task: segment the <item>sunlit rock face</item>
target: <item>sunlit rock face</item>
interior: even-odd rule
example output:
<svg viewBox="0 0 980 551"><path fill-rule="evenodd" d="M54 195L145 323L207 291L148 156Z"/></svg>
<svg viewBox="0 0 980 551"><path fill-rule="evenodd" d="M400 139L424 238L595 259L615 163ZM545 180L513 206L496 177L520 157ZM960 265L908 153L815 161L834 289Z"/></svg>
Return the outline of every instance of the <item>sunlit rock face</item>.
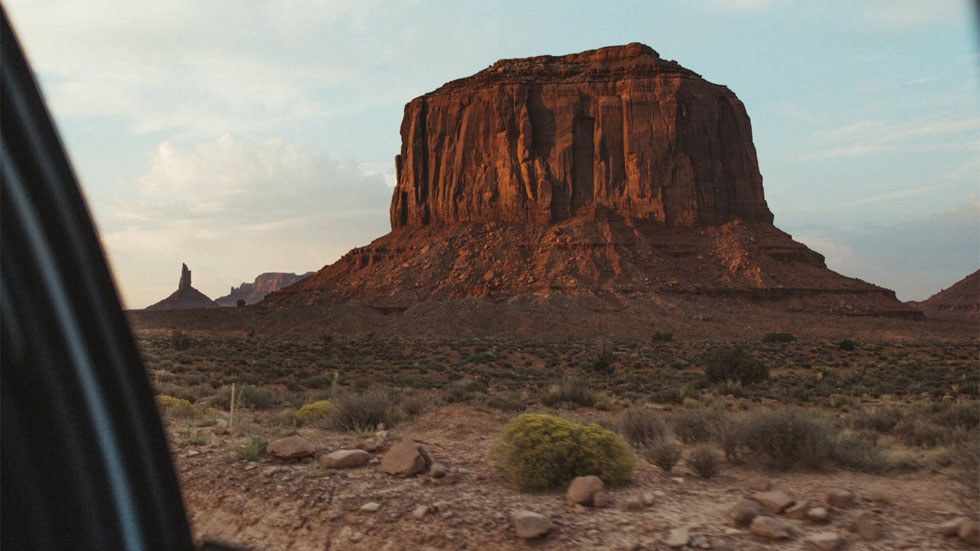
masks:
<svg viewBox="0 0 980 551"><path fill-rule="evenodd" d="M772 216L766 204L749 121L744 106L728 88L711 83L673 61L664 60L650 47L636 43L568 55L502 60L475 75L452 82L407 104L401 128L402 150L396 159L397 183L390 210L392 227L496 221L551 223L577 216L589 217L598 208L673 225L719 225L733 219L771 221Z"/></svg>

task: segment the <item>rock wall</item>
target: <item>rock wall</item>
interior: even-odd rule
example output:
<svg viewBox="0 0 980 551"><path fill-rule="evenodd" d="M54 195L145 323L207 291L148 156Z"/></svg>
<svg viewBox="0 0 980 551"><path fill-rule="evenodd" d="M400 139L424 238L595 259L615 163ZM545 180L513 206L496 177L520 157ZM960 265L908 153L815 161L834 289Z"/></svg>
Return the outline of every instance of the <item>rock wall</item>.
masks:
<svg viewBox="0 0 980 551"><path fill-rule="evenodd" d="M396 158L397 182L390 209L391 227L481 222L551 223L577 216L591 217L600 208L623 215L677 225L718 225L734 219L772 221L765 199L749 119L741 102L726 87L713 84L643 45L633 44L558 57L548 56L500 61L472 77L454 81L407 104L401 128L402 150Z"/></svg>

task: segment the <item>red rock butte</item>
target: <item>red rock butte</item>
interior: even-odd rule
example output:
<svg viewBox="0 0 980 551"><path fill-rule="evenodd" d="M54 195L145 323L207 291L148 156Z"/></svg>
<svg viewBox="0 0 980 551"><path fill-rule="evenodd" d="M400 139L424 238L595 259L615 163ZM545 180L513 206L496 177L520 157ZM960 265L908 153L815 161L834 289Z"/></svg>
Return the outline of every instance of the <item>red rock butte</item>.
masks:
<svg viewBox="0 0 980 551"><path fill-rule="evenodd" d="M385 311L403 311L416 304L487 297L497 302L525 297L590 296L644 302L671 294L742 298L776 307L856 315L882 315L921 319L922 313L899 302L892 291L827 270L823 257L776 228L765 198L746 108L730 90L661 57L650 47L636 43L573 54L498 61L475 75L449 83L406 104L401 130L402 148L396 157L397 181L390 208L391 233L351 252L303 281L268 296L263 305L284 306L361 302Z"/></svg>

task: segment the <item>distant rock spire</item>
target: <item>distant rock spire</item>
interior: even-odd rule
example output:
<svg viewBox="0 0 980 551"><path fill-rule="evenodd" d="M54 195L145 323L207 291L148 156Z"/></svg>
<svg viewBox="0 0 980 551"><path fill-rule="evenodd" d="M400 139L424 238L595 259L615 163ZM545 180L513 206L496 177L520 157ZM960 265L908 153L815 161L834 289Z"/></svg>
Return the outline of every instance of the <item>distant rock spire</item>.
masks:
<svg viewBox="0 0 980 551"><path fill-rule="evenodd" d="M189 289L191 286L191 272L186 265L187 264L182 263L182 270L180 279L178 289Z"/></svg>

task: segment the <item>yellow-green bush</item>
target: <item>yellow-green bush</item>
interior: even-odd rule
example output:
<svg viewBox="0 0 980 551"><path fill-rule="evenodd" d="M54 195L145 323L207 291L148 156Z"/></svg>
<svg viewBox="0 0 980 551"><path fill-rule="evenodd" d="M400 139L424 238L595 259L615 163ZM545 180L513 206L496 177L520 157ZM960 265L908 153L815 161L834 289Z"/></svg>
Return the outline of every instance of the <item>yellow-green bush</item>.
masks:
<svg viewBox="0 0 980 551"><path fill-rule="evenodd" d="M577 476L596 475L609 485L624 484L631 478L635 463L635 455L627 444L613 432L596 424L584 425L549 415L539 414L524 414L511 421L505 428L492 453L493 458L503 473L521 490L533 490L564 486Z"/></svg>
<svg viewBox="0 0 980 551"><path fill-rule="evenodd" d="M201 414L200 410L193 405L186 399L182 399L167 395L158 395L156 398L157 405L159 410L171 416L181 418L188 418L199 417Z"/></svg>
<svg viewBox="0 0 980 551"><path fill-rule="evenodd" d="M295 415L301 422L305 423L326 417L330 412L332 408L332 403L328 400L322 400L301 406Z"/></svg>

